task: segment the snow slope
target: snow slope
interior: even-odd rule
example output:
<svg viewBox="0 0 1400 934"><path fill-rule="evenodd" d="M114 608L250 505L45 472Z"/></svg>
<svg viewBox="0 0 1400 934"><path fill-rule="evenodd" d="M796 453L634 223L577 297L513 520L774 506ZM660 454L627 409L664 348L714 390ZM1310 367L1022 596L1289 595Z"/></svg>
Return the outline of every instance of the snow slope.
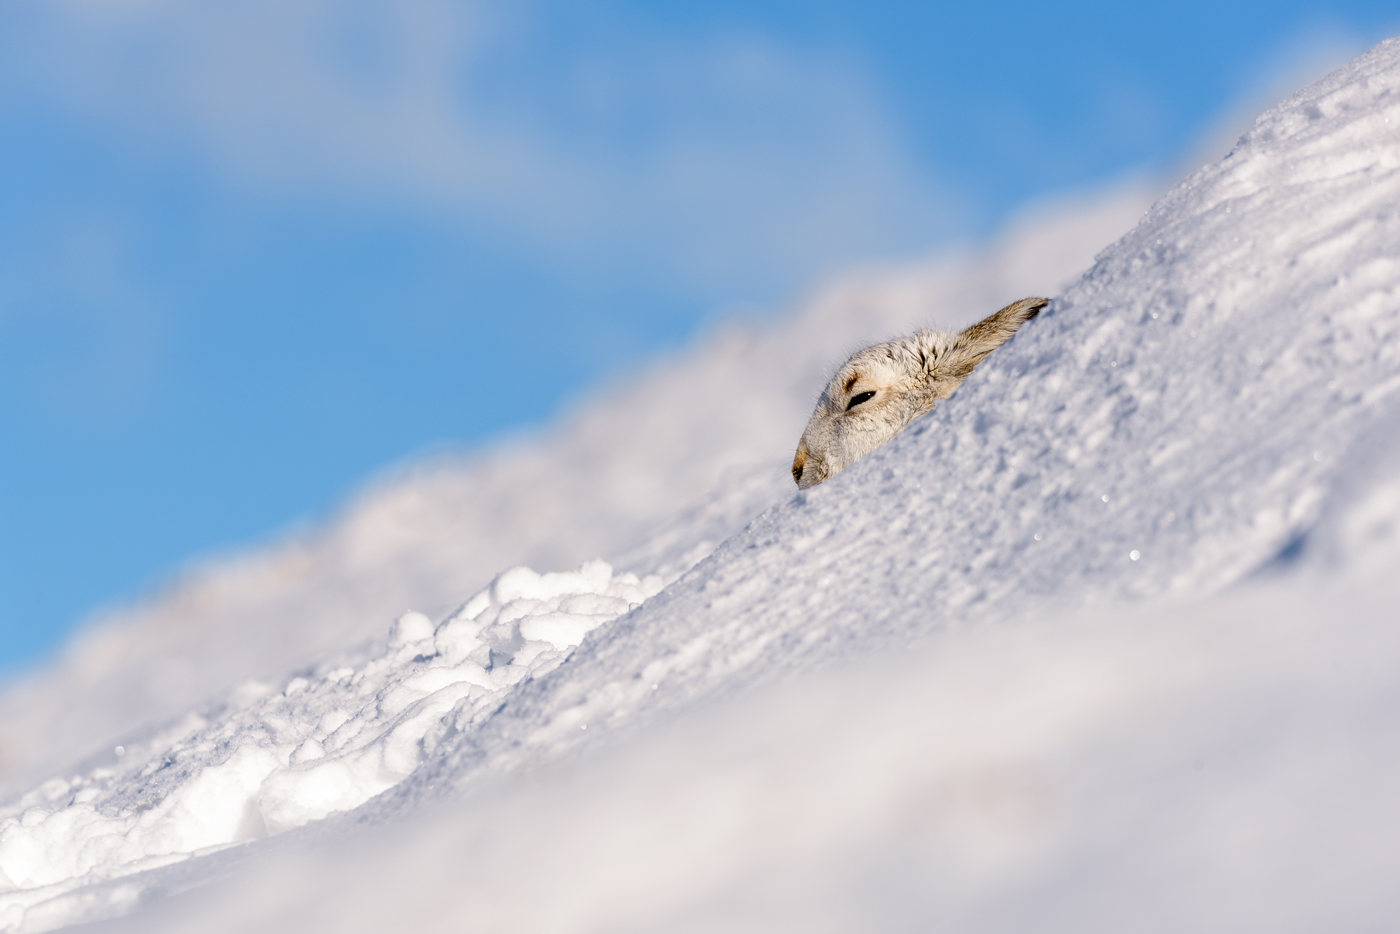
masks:
<svg viewBox="0 0 1400 934"><path fill-rule="evenodd" d="M1400 911L1394 836L1400 821L1400 744L1393 724L1400 695L1400 641L1393 610L1400 596L1391 573L1252 589L1191 608L1119 608L1072 617L1037 614L1020 625L937 635L916 651L868 659L661 725L617 749L521 780L497 782L412 820L267 852L241 875L207 889L162 901L103 931L751 931L1312 931L1389 929Z"/></svg>
<svg viewBox="0 0 1400 934"><path fill-rule="evenodd" d="M1392 40L1264 114L1227 158L1186 178L939 410L830 483L783 499L662 590L648 595L708 547L702 506L679 518L617 566L658 575L649 583L594 563L567 577L512 570L442 620L402 616L388 636L276 680L248 682L179 720L31 791L0 815L0 925L30 931L120 912L228 874L216 887L155 902L117 929L386 928L513 930L1026 928L1158 929L1378 927L1394 916L1395 696L1400 664L1391 618L1400 505L1400 262L1400 41ZM761 478L716 493L719 512L767 487ZM689 449L704 448L704 433L677 432ZM1251 577L1249 588L1199 602Z"/></svg>

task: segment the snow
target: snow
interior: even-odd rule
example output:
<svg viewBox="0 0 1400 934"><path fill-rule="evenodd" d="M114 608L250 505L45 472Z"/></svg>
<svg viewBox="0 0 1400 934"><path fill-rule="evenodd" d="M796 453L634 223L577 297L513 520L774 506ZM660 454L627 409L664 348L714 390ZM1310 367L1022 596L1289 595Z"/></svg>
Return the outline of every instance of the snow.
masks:
<svg viewBox="0 0 1400 934"><path fill-rule="evenodd" d="M834 480L798 494L785 463L827 365L857 337L884 338L923 302L942 301L952 325L1068 272L1025 259L1085 222L1038 220L987 255L857 276L813 301L791 324L746 337L732 333L579 411L558 433L474 465L443 465L372 492L324 536L211 571L152 607L111 623L65 663L11 693L15 736L52 737L66 705L122 697L164 645L209 644L191 667L214 699L172 710L144 694L79 729L85 740L106 724L109 750L32 786L0 811L0 931L36 931L104 917L112 930L691 930L848 929L1303 930L1383 927L1395 914L1400 633L1394 629L1400 500L1400 40L1392 40L1265 113L1227 157L1178 183L939 409ZM517 565L553 528L561 545L611 555L560 574L510 568L454 611L443 599L463 552ZM333 631L348 598L319 598L368 567L355 593L428 597L417 612L382 611L373 640L354 620ZM476 515L504 488L515 492L480 537L449 547L444 528ZM311 633L293 647L321 661L287 660L271 635L301 613ZM250 678L256 656L291 673ZM220 662L217 648L238 637L251 645ZM194 592L223 609L182 611ZM538 463L563 478L536 486Z"/></svg>
<svg viewBox="0 0 1400 934"><path fill-rule="evenodd" d="M524 567L507 570L438 627L420 613L406 612L395 622L385 643L358 665L328 664L292 677L280 691L260 682L247 682L222 709L203 712L182 724L186 731L173 743L168 732L121 747L122 773L108 766L68 781L54 778L13 802L0 829L0 881L24 893L14 897L33 904L53 898L75 884L123 875L205 850L276 834L360 805L411 775L448 730L469 731L490 716L517 683L553 670L587 633L636 607L663 587L661 577L614 576L607 563L593 560L576 572L538 574Z"/></svg>
<svg viewBox="0 0 1400 934"><path fill-rule="evenodd" d="M913 652L869 659L663 724L576 767L495 783L416 820L274 853L247 874L183 904L172 898L111 931L372 930L576 931L917 930L967 930L1304 931L1378 928L1399 909L1393 832L1400 815L1400 744L1392 728L1400 673L1394 583L1371 579L1362 595L1336 584L1255 589L1182 612L1142 608L1034 618L1023 625L946 634Z"/></svg>

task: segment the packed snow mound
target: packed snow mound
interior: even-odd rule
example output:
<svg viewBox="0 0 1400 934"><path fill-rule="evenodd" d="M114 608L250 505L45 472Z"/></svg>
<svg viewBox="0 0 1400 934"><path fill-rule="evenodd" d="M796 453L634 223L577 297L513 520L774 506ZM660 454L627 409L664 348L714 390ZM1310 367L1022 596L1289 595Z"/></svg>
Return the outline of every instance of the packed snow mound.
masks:
<svg viewBox="0 0 1400 934"><path fill-rule="evenodd" d="M184 806L234 825L224 804L245 802L233 833L243 840L281 828L266 782L323 768L342 725L319 704L358 701L372 761L403 753L396 783L348 816L323 820L323 869L290 893L276 874L234 879L224 897L164 904L166 929L209 929L267 905L289 925L321 920L323 903L384 906L339 916L356 927L399 920L392 906L425 913L430 929L513 929L522 917L575 930L765 926L755 914L775 892L805 893L803 868L833 888L812 905L836 904L836 927L871 927L849 911L916 890L897 871L953 880L896 921L921 929L937 909L968 929L1025 927L1016 904L1063 912L1088 902L1115 869L1148 896L1155 878L1237 830L1282 827L1269 817L1371 766L1393 777L1395 742L1371 743L1393 702L1393 636L1376 606L1393 606L1393 589L1368 577L1347 638L1326 640L1317 602L1288 589L1255 602L1217 603L1216 624L1166 629L1205 597L1250 576L1296 578L1300 557L1393 549L1395 467L1375 439L1400 416L1400 131L1400 41L1390 41L1263 115L1226 159L1185 179L939 409L829 483L784 499L635 609L603 621L649 585L590 566L566 580L512 571L458 613L400 619L389 644L265 687L250 682L206 723L174 726L90 787L30 795L0 837L11 850L0 930L37 930L127 910L142 899L211 879L210 837L141 836L141 815ZM775 798L803 791L802 770L787 764L763 787L714 737L755 715L747 754L765 762L774 737L823 731L849 709L809 808ZM589 866L558 909L510 910L539 886L538 860L556 841L603 837L630 832L632 881ZM659 767L638 785L605 768L577 800L568 781L493 794L493 780L565 762L608 741ZM664 729L727 702L716 727L689 728L692 796L706 811L678 814ZM371 840L347 847L358 823L402 816L422 807L469 836L420 831L377 854ZM1262 736L1259 755L1197 795L1172 796L1193 746L1204 763ZM83 826L88 814L129 823L85 838L100 858L45 870L47 829ZM1281 841L1229 851L1273 858L1260 879L1314 883L1292 855L1314 853L1308 823ZM1062 621L1095 603L1136 619L1151 600L1159 633L1106 623L1079 630ZM664 527L636 565L694 551L707 521L694 512L694 528ZM747 818L767 840L744 877L728 874L725 859ZM492 677L499 649L504 672L567 646L583 637L563 663L507 684ZM1396 813L1392 782L1360 779L1345 785L1384 815ZM411 867L440 855L447 867L464 846L471 853L461 887ZM1305 713L1300 696L1356 731L1269 724ZM661 820L688 843L666 860L647 859ZM893 810L867 814L876 833L861 838L863 788ZM243 850L273 854L317 823ZM483 676L504 693L476 709L471 693ZM1296 895L1336 903L1326 879ZM1136 840L1148 848L1134 863L1114 858ZM1352 840L1372 847L1373 837L1323 838L1328 853ZM375 890L362 899L342 893L347 878ZM636 814L611 821L630 787ZM894 771L861 770L862 749ZM1200 897L1218 879L1187 874ZM447 707L431 701L444 688L463 692ZM314 686L318 701L301 714L297 699ZM1211 698L1228 702L1217 734ZM895 661L912 646L926 668ZM871 745L840 745L878 727ZM1130 737L1163 739L1133 754ZM1269 627L1290 612L1298 629Z"/></svg>
<svg viewBox="0 0 1400 934"><path fill-rule="evenodd" d="M86 884L164 864L185 855L277 833L357 807L410 775L450 732L471 730L491 714L515 684L555 668L588 632L634 608L662 588L662 578L617 574L603 561L591 561L576 572L539 574L523 566L506 571L437 627L421 613L407 612L395 621L388 638L357 664L332 663L299 673L278 687L250 681L216 707L192 714L172 727L114 749L111 760L71 779L54 778L0 811L0 884L23 895L0 896L0 903L29 904L51 900L79 880Z"/></svg>
<svg viewBox="0 0 1400 934"><path fill-rule="evenodd" d="M197 568L153 602L111 615L79 636L56 662L0 696L0 789L21 790L114 738L183 712L247 678L272 678L383 632L385 621L412 607L438 618L508 565L560 570L601 555L623 570L668 576L690 566L766 507L789 493L791 453L828 369L856 345L926 326L962 326L1025 294L1053 294L1085 271L1097 250L1130 227L1150 201L1147 185L1134 182L1103 194L1041 206L991 244L904 265L853 272L821 289L786 319L763 327L723 324L695 349L607 391L568 414L549 432L473 456L434 459L379 482L318 534Z"/></svg>

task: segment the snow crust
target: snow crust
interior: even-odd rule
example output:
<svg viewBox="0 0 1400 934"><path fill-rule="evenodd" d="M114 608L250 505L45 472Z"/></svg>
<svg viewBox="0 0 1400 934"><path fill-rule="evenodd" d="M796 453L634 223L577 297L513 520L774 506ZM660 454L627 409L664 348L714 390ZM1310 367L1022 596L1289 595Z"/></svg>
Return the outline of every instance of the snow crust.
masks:
<svg viewBox="0 0 1400 934"><path fill-rule="evenodd" d="M139 909L110 930L380 929L565 930L977 929L1192 930L1379 928L1395 917L1393 828L1400 815L1393 722L1400 665L1393 613L1400 516L1400 40L1392 40L1265 113L1226 158L1185 178L938 410L832 481L798 495L776 481L786 462L732 467L718 487L615 559L561 575L511 569L455 612L399 615L388 636L276 680L246 681L213 701L23 795L0 816L0 931L36 931ZM777 332L727 356L722 342L671 374L692 399L753 401L724 413L765 437L779 421L763 389L799 371L777 360L817 353ZM701 420L636 440L667 465L712 450ZM805 316L826 339L850 333L830 324L861 302L854 286L843 303L814 304Z"/></svg>

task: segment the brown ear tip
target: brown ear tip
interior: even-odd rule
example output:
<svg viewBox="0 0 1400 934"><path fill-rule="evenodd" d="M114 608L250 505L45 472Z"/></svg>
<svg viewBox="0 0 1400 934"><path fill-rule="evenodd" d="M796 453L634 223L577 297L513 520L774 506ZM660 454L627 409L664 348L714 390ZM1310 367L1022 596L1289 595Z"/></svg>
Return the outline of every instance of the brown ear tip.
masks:
<svg viewBox="0 0 1400 934"><path fill-rule="evenodd" d="M1037 297L1024 300L1027 304L1026 315L1027 320L1034 318L1045 308L1050 304L1051 299Z"/></svg>

